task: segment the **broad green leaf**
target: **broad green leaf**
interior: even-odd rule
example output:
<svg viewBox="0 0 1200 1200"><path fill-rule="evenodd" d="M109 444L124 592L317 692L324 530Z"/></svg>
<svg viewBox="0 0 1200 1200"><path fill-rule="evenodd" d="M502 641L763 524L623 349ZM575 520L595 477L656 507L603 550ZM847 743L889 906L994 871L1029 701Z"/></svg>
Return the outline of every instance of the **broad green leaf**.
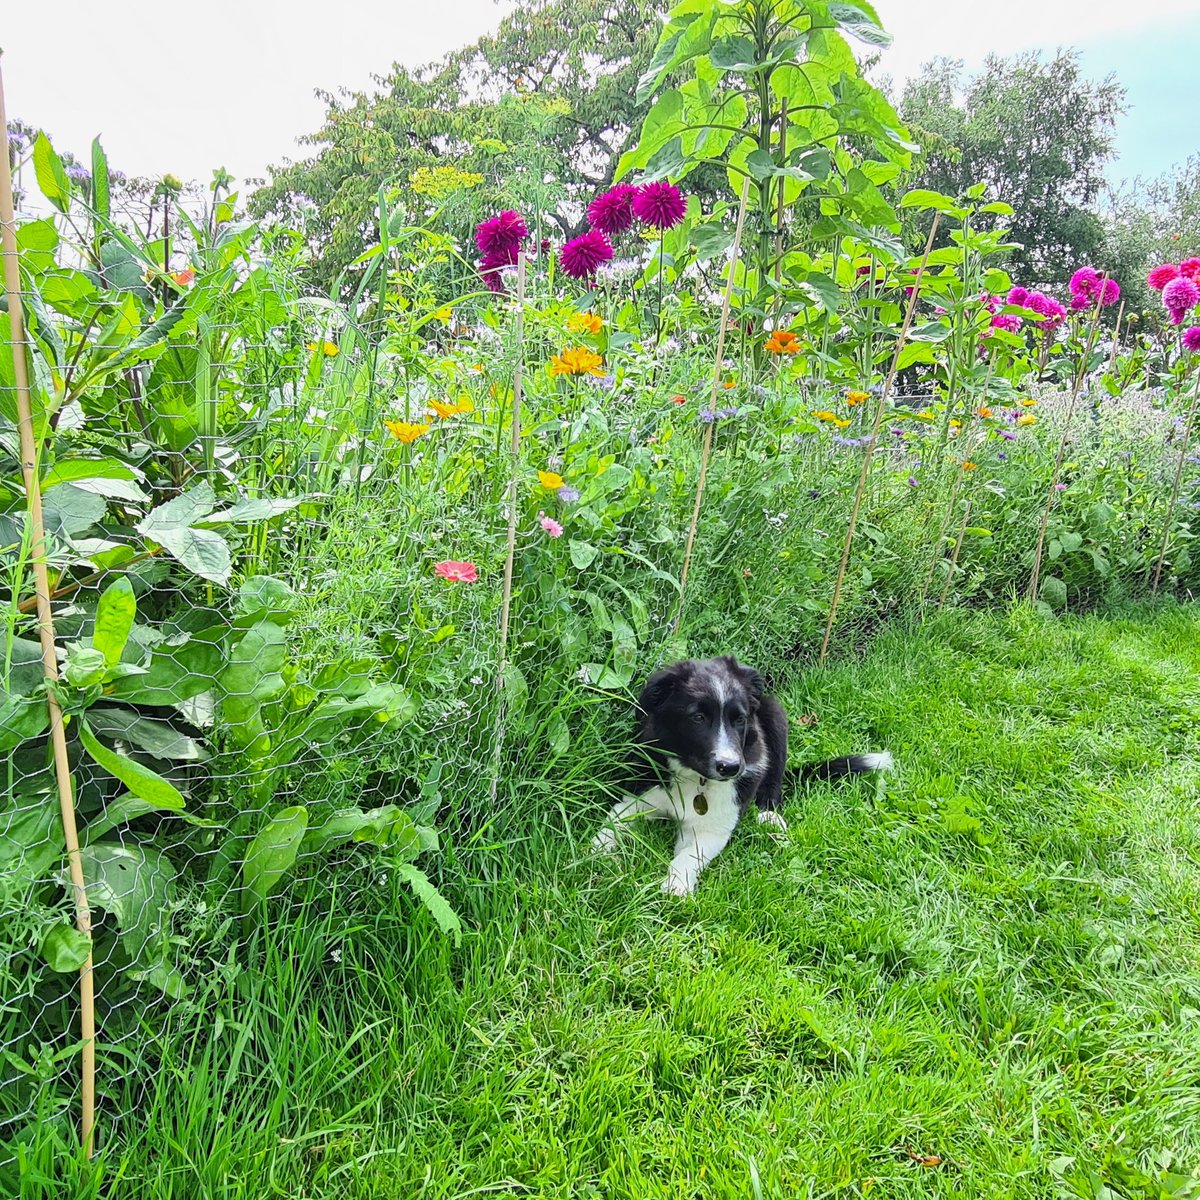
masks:
<svg viewBox="0 0 1200 1200"><path fill-rule="evenodd" d="M59 244L59 235L53 220L46 219L25 222L17 228L16 236L19 254L23 262L38 273L48 273L56 270L55 253Z"/></svg>
<svg viewBox="0 0 1200 1200"><path fill-rule="evenodd" d="M45 697L20 696L0 691L0 753L7 753L26 741L43 735L49 727L49 713Z"/></svg>
<svg viewBox="0 0 1200 1200"><path fill-rule="evenodd" d="M393 863L393 868L399 877L409 884L416 896L430 913L443 933L451 936L456 947L461 944L462 926L460 919L424 872L410 863L404 862Z"/></svg>
<svg viewBox="0 0 1200 1200"><path fill-rule="evenodd" d="M58 461L46 471L42 479L43 493L62 483L79 483L95 479L107 479L127 481L135 481L139 476L131 467L112 458L94 458L72 457Z"/></svg>
<svg viewBox="0 0 1200 1200"><path fill-rule="evenodd" d="M43 194L60 212L66 213L69 209L71 193L71 185L62 162L43 131L38 133L33 149L33 159L36 179Z"/></svg>
<svg viewBox="0 0 1200 1200"><path fill-rule="evenodd" d="M71 925L63 922L51 927L44 936L40 948L41 956L48 966L56 972L67 973L79 970L86 962L91 951L91 939Z"/></svg>
<svg viewBox="0 0 1200 1200"><path fill-rule="evenodd" d="M578 570L586 570L595 561L599 554L598 548L587 542L571 539L569 543L569 552L572 563Z"/></svg>
<svg viewBox="0 0 1200 1200"><path fill-rule="evenodd" d="M229 661L219 679L223 688L229 698L263 700L277 694L282 685L280 673L286 659L286 643L284 631L271 621L261 621L246 632L230 652Z"/></svg>
<svg viewBox="0 0 1200 1200"><path fill-rule="evenodd" d="M967 211L960 206L956 200L939 192L926 189L916 189L906 193L901 199L899 207L908 208L930 209L947 213L960 219L967 215Z"/></svg>
<svg viewBox="0 0 1200 1200"><path fill-rule="evenodd" d="M1072 553L1077 551L1083 546L1083 536L1076 532L1068 531L1062 533L1059 538L1062 548L1065 552Z"/></svg>
<svg viewBox="0 0 1200 1200"><path fill-rule="evenodd" d="M129 701L141 705L176 705L214 687L224 662L224 655L220 644L226 634L223 628L215 628L202 631L183 641L159 646L153 651L146 673L112 681L111 698Z"/></svg>
<svg viewBox="0 0 1200 1200"><path fill-rule="evenodd" d="M107 220L110 213L110 190L109 171L107 157L101 146L98 136L93 141L91 149L93 193L93 205L99 216Z"/></svg>
<svg viewBox="0 0 1200 1200"><path fill-rule="evenodd" d="M98 603L92 640L94 648L102 652L109 668L119 662L133 626L136 614L136 599L132 585L127 576L122 576L109 585L102 594Z"/></svg>
<svg viewBox="0 0 1200 1200"><path fill-rule="evenodd" d="M1047 576L1042 580L1040 590L1040 598L1048 604L1052 609L1061 610L1066 607L1068 596L1066 584L1062 579L1052 576Z"/></svg>
<svg viewBox="0 0 1200 1200"><path fill-rule="evenodd" d="M211 485L203 480L200 484L152 510L137 526L139 532L158 541L160 533L189 527L206 518L216 508L216 500Z"/></svg>
<svg viewBox="0 0 1200 1200"><path fill-rule="evenodd" d="M264 900L293 867L307 828L307 812L303 807L295 806L280 811L257 834L248 848L243 865L243 877L245 885L251 894L260 901Z"/></svg>
<svg viewBox="0 0 1200 1200"><path fill-rule="evenodd" d="M107 738L124 741L155 758L173 761L188 762L206 761L209 755L202 745L193 738L177 730L162 719L143 716L130 709L96 705L88 709L87 719L94 732Z"/></svg>
<svg viewBox="0 0 1200 1200"><path fill-rule="evenodd" d="M305 501L304 497L297 498L249 498L240 500L229 508L213 512L202 520L204 524L232 523L251 523L271 519L293 509Z"/></svg>
<svg viewBox="0 0 1200 1200"><path fill-rule="evenodd" d="M258 619L265 617L280 625L284 625L294 612L295 598L292 589L283 581L270 576L256 575L246 579L240 586L236 602L238 610L244 617Z"/></svg>
<svg viewBox="0 0 1200 1200"><path fill-rule="evenodd" d="M46 528L51 534L67 537L79 535L90 529L104 518L106 507L104 498L73 484L64 483L48 492L44 498L43 508Z"/></svg>
<svg viewBox="0 0 1200 1200"><path fill-rule="evenodd" d="M126 786L133 795L165 808L181 808L185 806L181 793L169 782L153 771L125 755L121 755L101 744L94 735L86 720L80 719L80 738L89 755L103 768Z"/></svg>
<svg viewBox="0 0 1200 1200"><path fill-rule="evenodd" d="M191 823L206 824L188 816L182 806L158 804L124 793L109 803L100 815L90 819L83 832L82 839L85 844L92 844L116 827L141 816L156 812L170 812L182 816Z"/></svg>
<svg viewBox="0 0 1200 1200"><path fill-rule="evenodd" d="M684 172L685 160L682 150L682 139L676 136L659 148L648 161L642 176L643 182L651 182L666 179L677 178Z"/></svg>
<svg viewBox="0 0 1200 1200"><path fill-rule="evenodd" d="M890 46L893 40L891 35L884 31L868 5L853 3L846 3L836 0L828 5L828 15L841 28L860 41L881 48Z"/></svg>
<svg viewBox="0 0 1200 1200"><path fill-rule="evenodd" d="M8 677L3 685L7 691L15 695L27 696L37 690L45 681L45 673L40 642L13 636L9 641L8 666ZM0 650L0 666L5 662L4 654Z"/></svg>
<svg viewBox="0 0 1200 1200"><path fill-rule="evenodd" d="M65 851L65 845L58 799L47 787L39 790L28 790L6 798L4 808L0 810L0 872L8 883L19 889L41 880L52 867L60 861Z"/></svg>
<svg viewBox="0 0 1200 1200"><path fill-rule="evenodd" d="M691 240L696 252L696 259L701 262L706 261L724 253L733 244L734 232L718 221L714 221L694 228L691 234Z"/></svg>
<svg viewBox="0 0 1200 1200"><path fill-rule="evenodd" d="M949 323L941 320L933 320L910 328L908 335L908 340L915 342L941 343L951 336L953 329Z"/></svg>

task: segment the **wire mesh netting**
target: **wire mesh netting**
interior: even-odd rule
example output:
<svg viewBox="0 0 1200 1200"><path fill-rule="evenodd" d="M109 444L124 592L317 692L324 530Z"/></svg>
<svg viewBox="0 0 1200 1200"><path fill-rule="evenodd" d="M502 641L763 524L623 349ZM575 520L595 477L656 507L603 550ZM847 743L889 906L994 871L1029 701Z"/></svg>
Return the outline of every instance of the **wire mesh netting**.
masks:
<svg viewBox="0 0 1200 1200"><path fill-rule="evenodd" d="M53 219L28 213L17 228L30 333L26 340L47 540L35 547L21 476L12 349L0 378L6 506L0 517L6 621L2 739L7 789L0 824L0 1162L10 1169L35 1137L72 1147L80 1106L78 972L91 948L96 998L99 1145L127 1139L156 1090L182 1086L161 1056L165 1036L231 1041L216 999L243 985L255 926L294 905L296 881L326 873L362 907L398 908L456 938L460 919L438 888L439 867L463 831L484 828L496 806L567 789L595 814L635 684L668 658L732 652L777 680L816 657L834 603L832 654L855 652L882 620L950 605L1002 600L1025 591L1043 525L1046 563L1036 599L1049 609L1146 587L1165 545L1165 587L1191 588L1199 486L1185 410L1152 393L1050 384L1003 389L987 370L950 400L933 370L892 397L883 386L898 339L880 330L855 379L764 348L747 320L715 369L718 287L655 296L656 251L602 275L595 290L564 288L547 256L533 260L516 336L517 301L441 303L474 287L465 276L421 284L447 261L446 239L411 230L342 296L314 299L301 287L302 239L238 224L217 202L182 235L136 241L109 228L95 257ZM76 930L46 704L48 686L63 709L92 936ZM31 568L40 554L48 569L59 679L44 681ZM509 622L502 626L509 521L515 524ZM867 254L849 243L838 251L851 281ZM687 589L680 588L684 551L698 510ZM519 364L521 437L510 454ZM870 300L847 284L847 304Z"/></svg>

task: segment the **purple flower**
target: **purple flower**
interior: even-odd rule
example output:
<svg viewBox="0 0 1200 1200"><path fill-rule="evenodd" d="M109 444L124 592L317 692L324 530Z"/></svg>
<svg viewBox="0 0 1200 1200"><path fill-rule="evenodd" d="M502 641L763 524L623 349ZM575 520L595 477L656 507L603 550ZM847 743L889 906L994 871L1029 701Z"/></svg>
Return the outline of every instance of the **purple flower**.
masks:
<svg viewBox="0 0 1200 1200"><path fill-rule="evenodd" d="M502 278L502 272L511 265L507 250L488 252L480 262L480 270L485 284L489 290L501 294L506 293L506 288Z"/></svg>
<svg viewBox="0 0 1200 1200"><path fill-rule="evenodd" d="M1062 482L1054 483L1054 491L1062 491L1066 490L1068 485Z"/></svg>
<svg viewBox="0 0 1200 1200"><path fill-rule="evenodd" d="M1008 461L1008 455L1004 452L998 452L996 456L999 461Z"/></svg>
<svg viewBox="0 0 1200 1200"><path fill-rule="evenodd" d="M637 189L632 201L632 210L635 217L644 224L660 229L668 229L681 222L686 212L686 201L678 188L666 181L659 181L642 185Z"/></svg>
<svg viewBox="0 0 1200 1200"><path fill-rule="evenodd" d="M614 374L609 373L601 376L596 376L590 377L594 385L605 390L610 390L615 386L616 378Z"/></svg>
<svg viewBox="0 0 1200 1200"><path fill-rule="evenodd" d="M711 409L706 408L699 411L697 415L699 420L707 424L711 424L717 420L717 413Z"/></svg>
<svg viewBox="0 0 1200 1200"><path fill-rule="evenodd" d="M503 253L507 256L504 261L509 264L515 262L521 245L528 235L528 229L524 218L518 213L512 210L506 210L476 225L476 241L479 251L486 257Z"/></svg>
<svg viewBox="0 0 1200 1200"><path fill-rule="evenodd" d="M821 494L819 490L815 489L810 489L809 494L809 498L812 500L816 500L820 498Z"/></svg>
<svg viewBox="0 0 1200 1200"><path fill-rule="evenodd" d="M1018 436L1016 432L1011 430L1000 429L996 431L1000 437L1006 440L1016 440Z"/></svg>
<svg viewBox="0 0 1200 1200"><path fill-rule="evenodd" d="M918 478L914 475L910 475L907 480L908 485L912 487L917 487L919 483Z"/></svg>
<svg viewBox="0 0 1200 1200"><path fill-rule="evenodd" d="M90 174L81 164L73 163L66 166L65 170L68 177L71 181L78 185L82 185L87 184L90 180Z"/></svg>
<svg viewBox="0 0 1200 1200"><path fill-rule="evenodd" d="M1200 302L1200 289L1192 280L1185 277L1179 277L1168 282L1163 289L1162 298L1173 325L1181 324L1186 314Z"/></svg>
<svg viewBox="0 0 1200 1200"><path fill-rule="evenodd" d="M1185 349L1191 352L1200 352L1200 326L1193 326L1185 330L1182 336L1182 344Z"/></svg>
<svg viewBox="0 0 1200 1200"><path fill-rule="evenodd" d="M564 485L558 489L557 496L561 503L572 503L578 501L580 497L580 493L577 489Z"/></svg>
<svg viewBox="0 0 1200 1200"><path fill-rule="evenodd" d="M603 233L597 230L591 230L568 242L560 249L559 260L565 273L577 279L588 279L595 274L599 266L613 258L613 248Z"/></svg>
<svg viewBox="0 0 1200 1200"><path fill-rule="evenodd" d="M847 448L861 448L867 445L871 439L869 435L860 437L848 437L838 434L833 434L831 441L836 445Z"/></svg>
<svg viewBox="0 0 1200 1200"><path fill-rule="evenodd" d="M893 426L890 430L893 436L899 437L903 437L906 431L903 427L897 426Z"/></svg>
<svg viewBox="0 0 1200 1200"><path fill-rule="evenodd" d="M632 227L634 217L632 203L638 189L631 184L620 183L595 198L588 207L587 215L592 228L608 236L618 235Z"/></svg>

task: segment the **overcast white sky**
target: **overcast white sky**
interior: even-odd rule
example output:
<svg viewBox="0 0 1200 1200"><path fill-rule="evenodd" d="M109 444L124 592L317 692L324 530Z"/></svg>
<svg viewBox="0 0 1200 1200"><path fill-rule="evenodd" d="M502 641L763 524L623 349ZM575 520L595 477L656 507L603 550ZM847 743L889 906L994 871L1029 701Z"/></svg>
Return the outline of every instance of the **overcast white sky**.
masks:
<svg viewBox="0 0 1200 1200"><path fill-rule="evenodd" d="M0 35L8 113L47 129L58 148L85 155L93 135L100 134L114 167L130 173L207 179L213 167L224 166L238 177L261 175L268 164L307 153L295 139L319 126L323 109L313 89L366 88L395 61L416 66L496 26L512 0L240 0L232 5L164 0L2 0ZM1200 53L1200 0L1007 0L992 6L969 0L875 0L884 23L896 39L881 69L900 79L935 55L944 54L978 63L987 52L1079 45L1089 72L1098 76L1114 71L1129 88L1134 111L1121 130L1121 173L1162 170L1196 150L1194 84Z"/></svg>

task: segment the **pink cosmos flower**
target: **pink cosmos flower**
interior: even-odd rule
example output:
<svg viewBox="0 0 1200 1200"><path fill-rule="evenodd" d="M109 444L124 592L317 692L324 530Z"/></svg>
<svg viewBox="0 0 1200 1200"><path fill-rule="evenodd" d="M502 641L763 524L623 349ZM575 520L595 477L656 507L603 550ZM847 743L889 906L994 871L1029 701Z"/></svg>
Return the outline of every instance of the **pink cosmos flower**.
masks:
<svg viewBox="0 0 1200 1200"><path fill-rule="evenodd" d="M434 570L435 575L450 582L476 583L478 579L477 566L471 562L446 560L436 564Z"/></svg>
<svg viewBox="0 0 1200 1200"><path fill-rule="evenodd" d="M1162 291L1168 283L1180 276L1180 267L1168 262L1154 268L1148 273L1147 280L1148 285L1157 291Z"/></svg>
<svg viewBox="0 0 1200 1200"><path fill-rule="evenodd" d="M644 224L660 229L668 229L681 222L686 212L686 200L678 188L666 181L658 181L642 185L638 188L632 200L632 210L635 217Z"/></svg>
<svg viewBox="0 0 1200 1200"><path fill-rule="evenodd" d="M577 279L590 279L602 263L609 261L614 257L613 248L603 233L598 230L591 230L566 243L560 251L559 260L564 272Z"/></svg>
<svg viewBox="0 0 1200 1200"><path fill-rule="evenodd" d="M485 256L505 252L509 255L507 263L515 262L519 248L528 235L528 228L524 219L520 214L512 210L505 210L478 225L476 231L476 240L479 251Z"/></svg>
<svg viewBox="0 0 1200 1200"><path fill-rule="evenodd" d="M551 539L561 537L563 533L563 526L543 512L539 512L538 516L541 527Z"/></svg>
<svg viewBox="0 0 1200 1200"><path fill-rule="evenodd" d="M1163 289L1162 297L1163 302L1169 313L1171 324L1176 325L1181 324L1186 314L1200 302L1200 288L1190 279L1182 276L1169 281Z"/></svg>
<svg viewBox="0 0 1200 1200"><path fill-rule="evenodd" d="M1184 331L1182 338L1182 343L1185 349L1193 353L1200 352L1200 326L1193 326Z"/></svg>
<svg viewBox="0 0 1200 1200"><path fill-rule="evenodd" d="M637 188L630 184L620 183L598 196L590 204L587 211L588 220L593 228L608 236L617 235L627 230L632 226L634 218L632 204Z"/></svg>

